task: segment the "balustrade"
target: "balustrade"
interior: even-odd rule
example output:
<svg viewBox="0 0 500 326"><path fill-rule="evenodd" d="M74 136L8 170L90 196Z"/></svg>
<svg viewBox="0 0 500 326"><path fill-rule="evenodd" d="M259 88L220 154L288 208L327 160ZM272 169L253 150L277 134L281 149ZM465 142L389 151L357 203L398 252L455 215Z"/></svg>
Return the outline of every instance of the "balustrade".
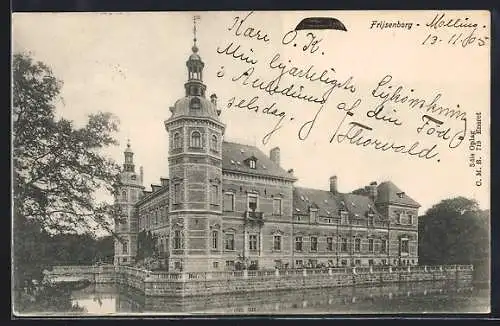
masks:
<svg viewBox="0 0 500 326"><path fill-rule="evenodd" d="M285 276L290 277L305 278L320 275L330 276L337 275L344 275L378 273L434 273L442 271L473 271L473 265L421 266L366 266L346 267L334 267L318 269L284 269L262 270L219 271L209 272L180 272L152 271L130 266L120 266L105 265L101 266L55 266L52 271L45 272L49 278L66 275L67 276L74 276L80 274L86 274L93 273L98 274L110 272L120 274L127 278L138 280L142 280L161 281L166 282L171 281L208 280L226 280L244 278L267 279Z"/></svg>

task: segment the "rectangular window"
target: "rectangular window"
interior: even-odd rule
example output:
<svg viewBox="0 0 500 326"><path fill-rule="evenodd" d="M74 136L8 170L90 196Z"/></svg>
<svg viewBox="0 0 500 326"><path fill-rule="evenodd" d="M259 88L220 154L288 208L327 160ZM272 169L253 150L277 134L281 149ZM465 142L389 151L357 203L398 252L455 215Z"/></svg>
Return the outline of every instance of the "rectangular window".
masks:
<svg viewBox="0 0 500 326"><path fill-rule="evenodd" d="M218 231L212 231L212 249L217 249L218 247Z"/></svg>
<svg viewBox="0 0 500 326"><path fill-rule="evenodd" d="M341 251L343 252L347 252L348 250L348 243L347 238L342 238L341 241Z"/></svg>
<svg viewBox="0 0 500 326"><path fill-rule="evenodd" d="M381 246L380 250L382 253L386 253L387 251L387 241L386 239L382 239L381 242Z"/></svg>
<svg viewBox="0 0 500 326"><path fill-rule="evenodd" d="M361 264L361 260L360 259L356 259L355 261L355 265L358 266L362 265Z"/></svg>
<svg viewBox="0 0 500 326"><path fill-rule="evenodd" d="M373 259L369 259L368 262L369 266L373 266L374 264L374 260Z"/></svg>
<svg viewBox="0 0 500 326"><path fill-rule="evenodd" d="M274 199L273 200L273 215L280 216L282 215L282 200L280 198L276 198Z"/></svg>
<svg viewBox="0 0 500 326"><path fill-rule="evenodd" d="M257 195L249 195L248 198L248 209L251 211L256 211L257 209Z"/></svg>
<svg viewBox="0 0 500 326"><path fill-rule="evenodd" d="M318 249L318 241L317 237L311 237L310 240L311 240L310 247L311 251L317 251Z"/></svg>
<svg viewBox="0 0 500 326"><path fill-rule="evenodd" d="M296 260L295 263L296 268L302 268L303 266L303 260Z"/></svg>
<svg viewBox="0 0 500 326"><path fill-rule="evenodd" d="M329 251L333 251L333 238L331 237L327 237L327 250Z"/></svg>
<svg viewBox="0 0 500 326"><path fill-rule="evenodd" d="M374 250L374 239L368 239L368 248L369 252L373 252Z"/></svg>
<svg viewBox="0 0 500 326"><path fill-rule="evenodd" d="M177 204L181 202L181 195L180 184L178 183L176 184L174 184L174 203Z"/></svg>
<svg viewBox="0 0 500 326"><path fill-rule="evenodd" d="M228 250L234 250L234 234L230 234L226 233L225 236L225 249Z"/></svg>
<svg viewBox="0 0 500 326"><path fill-rule="evenodd" d="M361 239L359 238L355 238L354 247L354 251L356 252L360 252L361 250Z"/></svg>
<svg viewBox="0 0 500 326"><path fill-rule="evenodd" d="M218 205L219 203L219 195L218 186L216 185L211 185L210 187L211 191L210 192L211 204L214 205Z"/></svg>
<svg viewBox="0 0 500 326"><path fill-rule="evenodd" d="M302 248L303 242L303 241L302 237L296 237L295 240L295 250L300 252L301 250L302 252L303 246Z"/></svg>
<svg viewBox="0 0 500 326"><path fill-rule="evenodd" d="M249 235L249 250L257 250L257 235L253 234Z"/></svg>
<svg viewBox="0 0 500 326"><path fill-rule="evenodd" d="M342 259L341 261L341 265L343 266L347 266L348 263L346 259Z"/></svg>
<svg viewBox="0 0 500 326"><path fill-rule="evenodd" d="M281 249L281 236L279 235L274 235L273 238L273 250L278 251L282 250Z"/></svg>
<svg viewBox="0 0 500 326"><path fill-rule="evenodd" d="M235 264L234 261L229 260L227 261L226 262L226 268L229 269L233 269Z"/></svg>
<svg viewBox="0 0 500 326"><path fill-rule="evenodd" d="M213 267L214 269L218 269L219 265L218 262L213 262Z"/></svg>
<svg viewBox="0 0 500 326"><path fill-rule="evenodd" d="M175 231L174 232L174 239L173 237L174 243L174 249L180 249L182 248L182 244L181 231L177 230Z"/></svg>
<svg viewBox="0 0 500 326"><path fill-rule="evenodd" d="M128 254L128 243L127 241L123 241L122 246L122 253L124 254Z"/></svg>
<svg viewBox="0 0 500 326"><path fill-rule="evenodd" d="M223 202L224 211L234 211L234 194L232 193L225 193L224 198L224 204Z"/></svg>
<svg viewBox="0 0 500 326"><path fill-rule="evenodd" d="M401 253L404 254L409 254L409 240L404 238L402 239L401 240Z"/></svg>
<svg viewBox="0 0 500 326"><path fill-rule="evenodd" d="M408 215L408 218L409 222L407 222L411 225L413 225L413 215Z"/></svg>

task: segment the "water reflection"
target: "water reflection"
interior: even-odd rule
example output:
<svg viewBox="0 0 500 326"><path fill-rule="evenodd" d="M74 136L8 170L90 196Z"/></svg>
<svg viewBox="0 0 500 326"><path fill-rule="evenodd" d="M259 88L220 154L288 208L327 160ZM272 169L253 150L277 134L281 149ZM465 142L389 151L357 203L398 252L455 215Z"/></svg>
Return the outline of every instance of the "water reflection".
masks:
<svg viewBox="0 0 500 326"><path fill-rule="evenodd" d="M147 297L130 288L112 285L93 285L82 290L74 291L71 296L73 305L83 307L86 312L92 314L129 313L203 314L323 314L352 313L415 313L438 312L487 312L489 308L489 290L472 287L471 281L441 281L439 282L427 282L394 284L377 287L352 287L281 291L219 295L212 295L183 298Z"/></svg>

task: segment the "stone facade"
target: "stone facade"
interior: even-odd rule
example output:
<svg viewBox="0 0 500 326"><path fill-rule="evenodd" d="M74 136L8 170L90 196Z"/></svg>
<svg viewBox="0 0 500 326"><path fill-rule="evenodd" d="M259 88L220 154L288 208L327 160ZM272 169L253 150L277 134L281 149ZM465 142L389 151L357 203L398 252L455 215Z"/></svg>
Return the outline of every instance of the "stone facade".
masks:
<svg viewBox="0 0 500 326"><path fill-rule="evenodd" d="M137 248L137 235L139 231L151 232L164 267L170 271L219 271L245 268L278 269L326 266L333 267L345 267L369 265L418 265L418 204L390 181L374 183L349 193L340 193L337 188L337 176L329 178L330 190L321 190L297 187L293 171L281 167L279 148L273 148L267 156L258 147L224 141L225 124L220 121L216 95L205 96L206 88L202 80L203 63L195 45L187 63L188 79L185 85L185 95L170 108L171 116L164 122L169 138L169 177L161 180L161 185L152 185L152 191L143 191L142 176L135 176L130 147L125 154L122 190L131 194L126 197L117 196L117 202L125 208L128 220L123 224L117 224L117 229L130 248L117 241L115 264L127 264L133 262Z"/></svg>
<svg viewBox="0 0 500 326"><path fill-rule="evenodd" d="M143 177L142 166L138 175L135 171L135 166L133 160L133 152L128 142L124 155L124 159L123 170L120 176L120 183L117 187L115 198L115 204L121 213L115 222L115 231L118 236L114 243L114 261L115 265L122 264L126 265L133 263L137 254L137 237L139 229L138 222L139 221L134 206L137 201L143 196L144 188L142 185L143 181Z"/></svg>

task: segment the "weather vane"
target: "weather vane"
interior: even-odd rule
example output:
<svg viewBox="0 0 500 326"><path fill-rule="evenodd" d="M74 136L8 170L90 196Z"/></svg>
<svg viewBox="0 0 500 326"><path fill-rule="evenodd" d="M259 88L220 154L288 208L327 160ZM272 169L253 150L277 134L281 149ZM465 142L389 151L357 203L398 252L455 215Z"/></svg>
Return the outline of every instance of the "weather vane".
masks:
<svg viewBox="0 0 500 326"><path fill-rule="evenodd" d="M193 15L193 22L194 28L193 26L194 40L194 46L196 46L196 40L197 42L196 33L197 32L196 25L196 21L200 19L200 16L199 15L195 15L194 17Z"/></svg>

